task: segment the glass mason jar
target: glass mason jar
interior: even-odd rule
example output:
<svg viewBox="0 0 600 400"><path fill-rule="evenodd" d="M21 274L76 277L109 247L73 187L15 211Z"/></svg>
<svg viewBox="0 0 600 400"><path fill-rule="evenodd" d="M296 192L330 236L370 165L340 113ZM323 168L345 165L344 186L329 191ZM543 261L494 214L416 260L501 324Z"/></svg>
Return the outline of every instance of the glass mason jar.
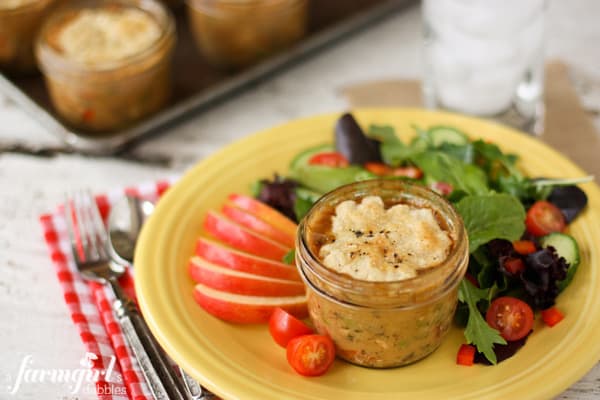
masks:
<svg viewBox="0 0 600 400"><path fill-rule="evenodd" d="M461 219L449 202L429 189L399 180L376 179L354 183L337 189L323 196L313 207L299 225L296 249L296 263L307 288L308 309L311 320L319 333L329 335L335 343L338 356L352 363L367 367L382 368L401 366L420 360L436 349L450 328L457 303L458 285L465 274L468 262L468 239ZM449 235L452 244L445 260L430 268L419 270L416 277L403 280L389 281L370 281L357 279L329 268L323 264L317 252L326 239L322 230L322 218L333 215L338 204L347 200L359 201L366 196L380 196L387 207L402 203L418 208L427 208L432 210L439 225Z"/></svg>
<svg viewBox="0 0 600 400"><path fill-rule="evenodd" d="M430 108L439 108L493 119L532 133L540 133L543 125L544 28L546 0L512 0L502 1L426 0L422 3L424 42L424 73L423 90L425 105Z"/></svg>
<svg viewBox="0 0 600 400"><path fill-rule="evenodd" d="M36 66L33 48L35 37L46 13L53 4L55 0L0 0L0 70L13 74L17 74L26 73L34 71Z"/></svg>
<svg viewBox="0 0 600 400"><path fill-rule="evenodd" d="M43 73L53 106L61 117L70 125L91 134L103 134L124 128L162 108L169 100L171 89L171 59L176 40L175 23L171 14L161 2L153 0L82 0L72 2L52 14L42 28L36 44L36 54L39 66ZM82 12L90 10L106 10L117 13L133 8L149 15L161 30L156 39L137 51L131 50L131 54L113 59L108 58L96 61L92 59L79 60L64 53L58 41L58 37L63 28ZM130 32L136 32L136 26L129 26ZM128 37L117 38L127 42ZM86 51L91 47L95 43L90 43Z"/></svg>
<svg viewBox="0 0 600 400"><path fill-rule="evenodd" d="M204 56L211 64L224 69L236 69L248 66L289 47L301 39L306 34L308 6L308 0L187 0L187 7L190 26L197 45Z"/></svg>

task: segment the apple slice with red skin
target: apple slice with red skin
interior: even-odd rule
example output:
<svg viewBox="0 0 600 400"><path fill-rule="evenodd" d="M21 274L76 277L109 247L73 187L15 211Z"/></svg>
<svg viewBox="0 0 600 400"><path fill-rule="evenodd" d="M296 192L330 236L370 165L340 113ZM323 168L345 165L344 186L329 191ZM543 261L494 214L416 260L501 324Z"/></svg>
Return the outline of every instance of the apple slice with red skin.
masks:
<svg viewBox="0 0 600 400"><path fill-rule="evenodd" d="M290 248L295 246L295 235L291 235L275 227L269 223L242 209L226 203L223 206L221 211L227 218L253 231L280 243Z"/></svg>
<svg viewBox="0 0 600 400"><path fill-rule="evenodd" d="M194 299L205 311L218 318L230 322L244 324L249 324L266 323L275 309L279 307L298 318L307 318L306 296L267 297L259 296L250 296L230 293L210 288L201 284L197 284L194 289Z"/></svg>
<svg viewBox="0 0 600 400"><path fill-rule="evenodd" d="M200 236L197 241L195 254L214 264L235 270L274 278L302 281L295 266L276 261L227 247L221 243Z"/></svg>
<svg viewBox="0 0 600 400"><path fill-rule="evenodd" d="M196 256L191 258L189 265L189 274L196 283L200 283L211 288L221 290L227 292L246 295L278 297L303 295L305 292L305 288L302 282L266 277L259 275L236 271L228 268L219 266L211 263L200 257Z"/></svg>
<svg viewBox="0 0 600 400"><path fill-rule="evenodd" d="M208 211L205 217L204 224L204 229L211 235L229 245L237 249L278 261L281 261L285 255L289 252L290 248L285 246L257 233L253 232L213 211Z"/></svg>
<svg viewBox="0 0 600 400"><path fill-rule="evenodd" d="M252 214L289 235L295 237L297 228L296 223L275 209L264 203L251 197L235 193L228 196L228 203L244 210Z"/></svg>

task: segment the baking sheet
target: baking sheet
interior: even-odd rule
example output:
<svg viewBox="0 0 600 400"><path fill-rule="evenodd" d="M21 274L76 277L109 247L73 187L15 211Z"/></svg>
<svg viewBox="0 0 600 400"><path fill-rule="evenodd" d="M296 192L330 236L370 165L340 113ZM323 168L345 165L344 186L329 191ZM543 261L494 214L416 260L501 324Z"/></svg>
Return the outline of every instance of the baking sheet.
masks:
<svg viewBox="0 0 600 400"><path fill-rule="evenodd" d="M55 113L45 89L42 77L38 75L29 77L13 78L0 74L0 90L21 106L44 126L68 145L76 150L84 153L105 154L115 153L127 145L147 135L165 132L167 127L190 114L206 108L274 73L347 35L413 3L413 0L310 0L308 34L302 41L292 48L245 70L234 73L226 73L211 67L198 52L189 31L184 6L174 10L178 29L178 41L174 56L173 71L174 85L172 98L169 104L161 111L124 130L104 135L91 135L68 126L61 121Z"/></svg>

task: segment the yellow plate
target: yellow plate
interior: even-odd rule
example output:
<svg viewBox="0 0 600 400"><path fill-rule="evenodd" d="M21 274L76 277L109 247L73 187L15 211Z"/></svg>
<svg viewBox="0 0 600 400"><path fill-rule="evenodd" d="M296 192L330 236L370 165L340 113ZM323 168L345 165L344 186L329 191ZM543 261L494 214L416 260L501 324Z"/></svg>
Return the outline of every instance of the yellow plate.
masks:
<svg viewBox="0 0 600 400"><path fill-rule="evenodd" d="M293 372L286 362L285 351L273 342L266 326L238 326L223 322L209 315L196 305L192 297L193 282L187 276L187 261L194 251L195 238L202 233L203 216L208 209L217 209L230 192L248 192L249 185L259 178L270 177L276 172L285 173L290 159L299 151L310 145L333 141L333 126L339 114L299 120L250 136L231 145L195 166L163 198L144 229L136 253L136 290L141 309L151 329L170 356L187 371L211 390L227 399L366 399L467 399L550 398L560 393L584 375L600 358L600 291L599 228L600 190L593 182L582 186L589 198L589 207L569 228L581 247L581 264L573 282L558 299L558 306L567 317L553 328L546 327L538 320L526 345L513 357L494 367L481 366L463 367L455 365L456 350L464 340L460 328L454 328L439 349L423 361L403 368L383 370L365 369L337 360L327 375L317 378L304 378ZM372 123L393 125L402 137L412 136L411 123L423 127L439 124L454 126L475 137L497 142L504 150L522 155L521 167L529 176L578 177L585 174L566 158L535 139L502 126L471 118L445 113L406 109L368 109L354 112L362 127Z"/></svg>

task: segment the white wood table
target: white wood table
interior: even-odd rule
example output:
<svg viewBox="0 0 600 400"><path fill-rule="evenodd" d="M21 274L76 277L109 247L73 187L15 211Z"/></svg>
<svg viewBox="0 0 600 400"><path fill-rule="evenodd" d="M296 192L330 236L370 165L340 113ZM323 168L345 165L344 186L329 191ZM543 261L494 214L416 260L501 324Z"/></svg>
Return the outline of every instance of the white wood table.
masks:
<svg viewBox="0 0 600 400"><path fill-rule="evenodd" d="M0 332L0 399L61 399L68 400L96 398L88 394L71 394L67 384L27 383L12 397L6 389L14 383L21 361L31 355L31 367L44 369L77 368L84 351L68 313L38 225L37 216L54 208L68 189L90 187L98 191L162 178L183 172L194 163L229 143L255 131L296 118L313 114L344 110L347 105L339 93L339 88L353 83L389 78L419 78L421 74L420 10L416 7L408 11L395 15L236 97L172 128L164 134L143 142L126 156L117 158L98 158L75 155L63 155L47 158L9 152L0 154L0 314L2 325ZM548 17L548 55L564 60L585 76L600 83L600 26L597 19L600 14L600 2L594 0L554 1L550 3ZM25 145L60 146L55 138L7 99L0 97L0 143L21 141ZM600 365L561 395L560 399L600 399ZM600 108L599 86L587 82L584 99L588 106ZM172 160L167 166L138 160L162 158Z"/></svg>

